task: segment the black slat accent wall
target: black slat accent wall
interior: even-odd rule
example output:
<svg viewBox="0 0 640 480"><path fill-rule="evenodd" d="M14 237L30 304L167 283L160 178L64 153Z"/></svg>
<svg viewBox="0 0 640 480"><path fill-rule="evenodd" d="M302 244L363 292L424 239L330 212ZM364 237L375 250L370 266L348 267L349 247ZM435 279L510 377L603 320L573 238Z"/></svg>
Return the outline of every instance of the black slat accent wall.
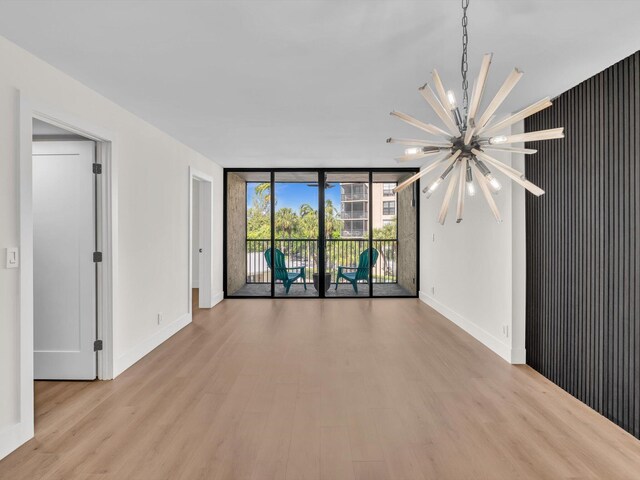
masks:
<svg viewBox="0 0 640 480"><path fill-rule="evenodd" d="M547 192L539 198L526 194L527 282L526 347L528 364L555 383L635 436L640 437L640 270L640 51L557 97L553 106L525 120L525 131L534 131L564 126L566 139L526 144L539 152L526 158L526 176Z"/></svg>

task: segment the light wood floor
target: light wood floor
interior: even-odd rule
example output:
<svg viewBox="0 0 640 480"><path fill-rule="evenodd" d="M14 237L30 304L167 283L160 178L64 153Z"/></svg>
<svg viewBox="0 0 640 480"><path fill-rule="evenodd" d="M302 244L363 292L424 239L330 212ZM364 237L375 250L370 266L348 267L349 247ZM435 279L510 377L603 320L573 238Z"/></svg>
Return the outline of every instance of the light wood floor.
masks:
<svg viewBox="0 0 640 480"><path fill-rule="evenodd" d="M398 479L640 478L640 442L524 366L509 365L416 299L358 300L291 300L228 300L209 311L197 312L193 323L112 382L37 382L36 387L36 438L0 462L0 479L272 479Z"/></svg>

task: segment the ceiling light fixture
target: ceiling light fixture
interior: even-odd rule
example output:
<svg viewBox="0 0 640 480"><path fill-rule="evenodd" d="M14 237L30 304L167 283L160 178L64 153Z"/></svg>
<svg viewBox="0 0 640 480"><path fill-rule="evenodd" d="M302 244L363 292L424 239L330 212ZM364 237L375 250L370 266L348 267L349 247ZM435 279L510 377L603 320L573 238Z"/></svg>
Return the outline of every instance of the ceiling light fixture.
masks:
<svg viewBox="0 0 640 480"><path fill-rule="evenodd" d="M564 138L563 128L511 135L499 134L504 129L552 105L550 98L545 98L493 124L495 113L524 74L516 68L509 75L482 114L478 115L492 58L491 52L483 56L479 74L469 100L467 74L468 21L467 14L469 0L462 0L462 38L463 42L461 67L463 100L461 113L454 91L445 89L437 70L432 71L433 89L428 83L419 88L419 92L429 104L444 125L445 129L423 122L403 113L394 111L390 113L404 122L441 139L437 141L430 140L389 138L387 143L396 143L407 146L403 156L396 158L400 162L411 161L434 156L439 158L408 179L399 184L393 191L397 193L437 168L441 168L441 174L422 191L428 197L444 182L450 177L438 218L440 223L444 224L454 191L458 188L457 223L462 220L465 196L475 196L474 176L496 220L501 223L501 217L492 195L500 191L502 186L489 168L489 166L512 180L537 196L544 194L543 190L527 180L522 173L487 154L486 150L528 154L535 154L537 150L506 145L515 143Z"/></svg>

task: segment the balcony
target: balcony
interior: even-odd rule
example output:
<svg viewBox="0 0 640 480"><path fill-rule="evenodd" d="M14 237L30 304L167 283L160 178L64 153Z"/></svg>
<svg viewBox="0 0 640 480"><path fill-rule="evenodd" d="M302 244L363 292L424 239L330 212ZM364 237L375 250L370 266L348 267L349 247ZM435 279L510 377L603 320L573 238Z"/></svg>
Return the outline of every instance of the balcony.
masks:
<svg viewBox="0 0 640 480"><path fill-rule="evenodd" d="M348 171L332 172L306 171L226 170L225 175L226 195L225 228L224 289L227 297L395 297L415 297L417 293L417 210L411 189L407 189L396 196L398 214L389 222L382 221L380 208L371 210L368 201L371 194L374 206L382 204L384 184L396 183L415 171L392 172ZM360 257L372 245L377 257L368 275L363 272L356 281L348 275L337 283L338 266L352 268L344 273L354 273ZM278 270L277 280L265 257L271 246L278 249L274 260L288 271ZM272 246L272 231L277 236ZM329 288L322 292L319 283ZM323 262L319 257L321 250L324 256ZM304 265L304 279L300 277Z"/></svg>
<svg viewBox="0 0 640 480"><path fill-rule="evenodd" d="M341 279L342 290L335 288L337 266L357 267L360 254L368 248L368 241L363 239L327 239L326 244L326 268L331 277L331 286L326 296L352 296L353 291L350 284ZM406 291L398 285L397 277L398 240L372 240L373 247L380 253L372 271L372 281L378 290L384 291L386 295L406 295ZM264 253L271 243L270 239L246 239L247 262L246 283L244 294L258 296L270 292L270 271ZM305 275L308 288L313 291L313 274L318 272L318 241L314 239L275 239L275 247L284 253L287 267L296 267L305 266ZM291 292L292 296L305 296L302 278L295 281L300 288L292 288ZM364 282L361 288L363 296L368 296L368 285Z"/></svg>

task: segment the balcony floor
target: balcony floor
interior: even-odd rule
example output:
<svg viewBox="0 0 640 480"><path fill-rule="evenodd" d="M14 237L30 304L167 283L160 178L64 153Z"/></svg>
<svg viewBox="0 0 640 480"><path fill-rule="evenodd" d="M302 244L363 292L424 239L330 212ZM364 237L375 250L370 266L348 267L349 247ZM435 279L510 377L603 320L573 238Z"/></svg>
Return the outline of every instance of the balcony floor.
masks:
<svg viewBox="0 0 640 480"><path fill-rule="evenodd" d="M335 283L332 284L326 295L328 298L339 297L368 297L368 285L363 283L358 285L358 294L356 295L350 284L342 283L335 290ZM318 293L312 284L307 284L307 290L304 290L303 284L293 284L288 294L285 293L284 287L280 284L276 284L275 297L317 297ZM245 284L244 286L231 294L230 296L266 297L270 296L270 284ZM387 284L374 284L373 291L373 295L382 297L395 296L412 296L411 293L399 285L394 283Z"/></svg>

